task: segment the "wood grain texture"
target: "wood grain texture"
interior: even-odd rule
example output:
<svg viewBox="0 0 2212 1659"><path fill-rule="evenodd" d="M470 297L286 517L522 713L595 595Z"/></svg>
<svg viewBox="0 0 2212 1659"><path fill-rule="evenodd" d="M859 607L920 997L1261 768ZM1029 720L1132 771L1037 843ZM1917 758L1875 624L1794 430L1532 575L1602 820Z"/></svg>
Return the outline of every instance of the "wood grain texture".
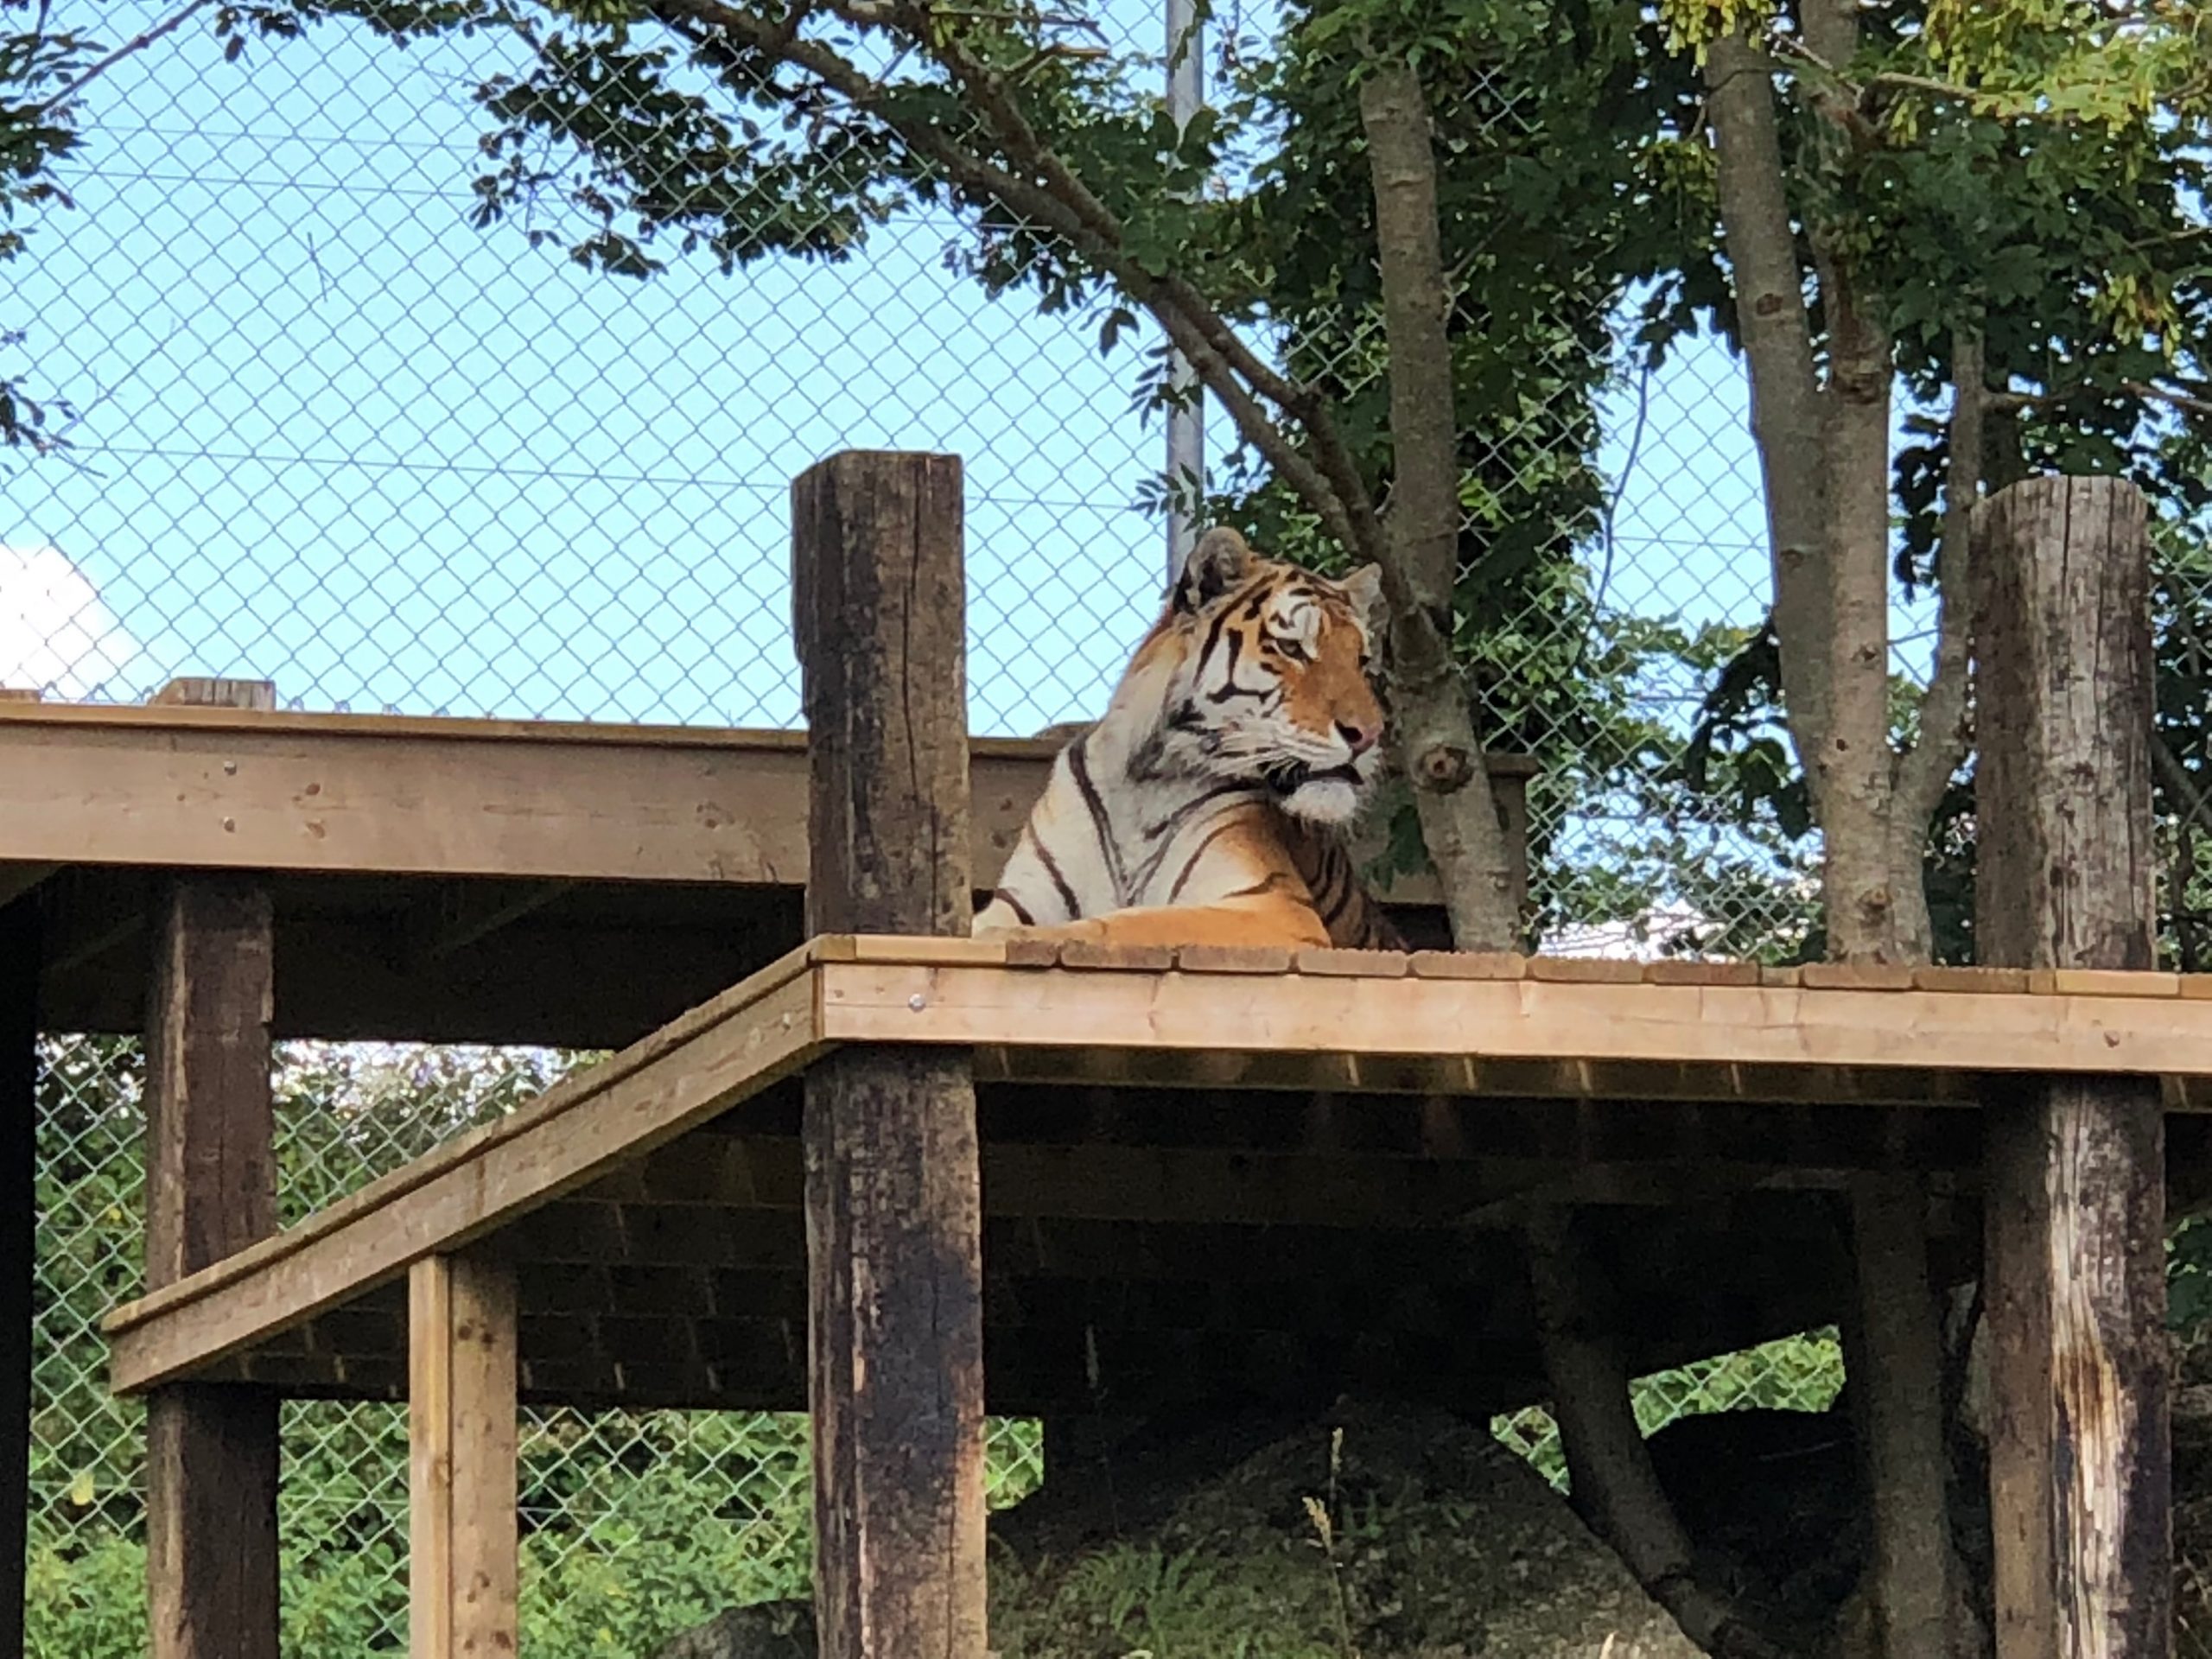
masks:
<svg viewBox="0 0 2212 1659"><path fill-rule="evenodd" d="M431 1257L414 1265L409 1281L410 1525L410 1659L511 1659L518 1649L518 1308L515 1272L502 1262L467 1255Z"/></svg>
<svg viewBox="0 0 2212 1659"><path fill-rule="evenodd" d="M804 1122L817 1624L824 1659L973 1659L985 1651L981 1197L973 1081L965 1054L894 1047L827 1056L807 1073ZM811 758L808 915L810 931L887 931L964 938L973 916L969 786L965 751L964 583L960 462L946 456L845 453L817 465L792 485L794 613Z"/></svg>
<svg viewBox="0 0 2212 1659"><path fill-rule="evenodd" d="M147 1409L147 1561L151 1659L277 1659L280 1592L276 1521L278 1466L278 1397L266 1388L227 1384L180 1384L150 1395Z"/></svg>
<svg viewBox="0 0 2212 1659"><path fill-rule="evenodd" d="M29 1510L29 1446L35 1330L33 1313L36 1250L37 989L41 949L40 912L34 901L0 902L0 1655L23 1652L27 1525Z"/></svg>
<svg viewBox="0 0 2212 1659"><path fill-rule="evenodd" d="M248 877L194 876L170 884L159 917L147 1033L147 1114L151 1147L147 1193L146 1277L156 1287L181 1279L276 1230L274 1123L270 1076L274 962L270 906L266 888Z"/></svg>
<svg viewBox="0 0 2212 1659"><path fill-rule="evenodd" d="M1558 1068L1586 1065L1651 1067L1655 1093L1682 1094L1658 1072L1690 1067L1715 1099L1750 1097L1763 1085L1791 1098L1789 1078L1837 1067L1857 1075L1827 1093L1887 1099L1880 1075L2046 1071L2189 1077L2212 1069L2212 1004L2183 998L1667 983L1441 977L1419 970L1407 977L1294 975L1265 953L1180 952L1175 972L1100 971L1015 965L1011 944L1007 965L827 961L819 964L824 1039L835 1042L953 1044L1024 1052L1016 1075L1033 1075L1049 1054L1096 1056L1102 1077L1171 1052L1223 1072L1218 1081L1390 1090L1392 1061L1433 1061L1469 1071L1461 1092L1487 1090L1475 1068L1508 1062ZM1603 1093L1560 1073L1565 1093ZM1281 1057L1282 1065L1255 1072L1249 1057ZM1635 1094L1632 1077L1610 1077L1612 1091ZM1420 1085L1438 1086L1438 1069L1424 1066ZM1748 1077L1745 1068L1771 1068L1773 1078Z"/></svg>
<svg viewBox="0 0 2212 1659"><path fill-rule="evenodd" d="M0 702L0 887L68 864L274 870L313 874L729 883L798 887L806 877L806 734L800 731L269 711L230 707L84 705L29 701ZM1042 789L1058 745L1029 739L976 737L969 741L976 876L988 887ZM1527 757L1486 756L1485 766L1506 821L1517 892L1525 890ZM1395 878L1384 895L1398 906L1437 905L1435 880L1423 872ZM1363 859L1382 850L1371 825L1355 847Z"/></svg>
<svg viewBox="0 0 2212 1659"><path fill-rule="evenodd" d="M171 882L159 908L146 1035L147 1192L146 1276L150 1286L168 1285L252 1244L276 1230L274 1125L270 1072L273 950L268 891L250 876L192 875ZM262 1391L181 1384L149 1400L148 1564L153 1659L276 1659L279 1617L276 1505L279 1455L276 1399Z"/></svg>
<svg viewBox="0 0 2212 1659"><path fill-rule="evenodd" d="M469 1133L319 1212L302 1224L115 1311L103 1325L111 1344L112 1387L135 1393L192 1373L391 1280L429 1255L462 1249L518 1217L711 1118L804 1064L817 1050L811 981L786 972L734 1007L713 1007L578 1076L508 1118Z"/></svg>
<svg viewBox="0 0 2212 1659"><path fill-rule="evenodd" d="M2164 1124L2158 1090L2142 1078L2080 1075L2011 1080L1992 1090L1987 1110L1985 1192L1993 1421L1989 1450L1995 1530L1996 1650L1999 1659L2131 1659L2171 1652L2171 1452L2164 1330ZM1975 918L1984 961L2029 971L2035 988L2113 988L2100 971L2152 967L2151 735L2154 700L2145 506L2139 491L2116 480L2029 480L1992 499L1977 528L1980 831ZM2139 1001L2155 1018L2194 999Z"/></svg>

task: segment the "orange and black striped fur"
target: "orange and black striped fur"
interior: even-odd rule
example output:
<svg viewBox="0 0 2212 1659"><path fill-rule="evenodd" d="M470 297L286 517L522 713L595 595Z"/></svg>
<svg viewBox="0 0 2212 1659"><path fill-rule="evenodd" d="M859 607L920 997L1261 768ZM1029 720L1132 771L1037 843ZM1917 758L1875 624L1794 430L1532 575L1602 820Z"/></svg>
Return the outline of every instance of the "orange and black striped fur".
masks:
<svg viewBox="0 0 2212 1659"><path fill-rule="evenodd" d="M1396 946L1397 936L1359 879L1343 835L1368 798L1380 767L1384 715L1367 672L1381 583L1372 565L1338 582L1255 555L1236 531L1217 528L1201 538L1169 594L1166 611L1137 648L1103 717L1065 747L990 899L974 921L977 935L1009 931L1107 943Z"/></svg>

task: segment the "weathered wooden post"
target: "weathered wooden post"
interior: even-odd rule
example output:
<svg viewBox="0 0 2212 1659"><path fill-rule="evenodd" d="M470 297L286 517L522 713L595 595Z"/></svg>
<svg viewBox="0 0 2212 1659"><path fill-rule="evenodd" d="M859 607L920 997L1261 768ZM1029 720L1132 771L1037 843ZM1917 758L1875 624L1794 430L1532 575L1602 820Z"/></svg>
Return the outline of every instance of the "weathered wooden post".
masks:
<svg viewBox="0 0 2212 1659"><path fill-rule="evenodd" d="M156 915L153 971L146 1027L147 1187L146 1285L156 1289L243 1249L276 1230L270 1034L273 997L273 916L268 888L254 876L191 875L171 881ZM153 1659L277 1659L279 1600L276 1505L278 1473L278 1402L272 1393L246 1386L181 1384L156 1391L148 1401L147 1542ZM254 682L207 682L168 699L273 708L273 688Z"/></svg>
<svg viewBox="0 0 2212 1659"><path fill-rule="evenodd" d="M823 1659L981 1659L985 1651L982 1373L979 1166L971 1065L966 1054L874 1047L830 1055L806 1074L804 1124L817 1621ZM811 754L808 931L965 936L972 917L961 465L954 456L847 452L816 465L792 486L794 623Z"/></svg>
<svg viewBox="0 0 2212 1659"><path fill-rule="evenodd" d="M429 1257L411 1268L409 1285L410 1522L410 1659L489 1659L515 1653L518 1645L518 1296L515 1274L508 1263L474 1255Z"/></svg>
<svg viewBox="0 0 2212 1659"><path fill-rule="evenodd" d="M34 1332L32 1317L35 1250L35 1198L38 992L41 957L40 917L36 897L29 895L0 903L0 1655L24 1651L24 1605L29 1484L29 1434Z"/></svg>
<svg viewBox="0 0 2212 1659"><path fill-rule="evenodd" d="M2171 1431L2164 1337L2164 1121L2155 1079L2029 1077L1995 1090L1988 1103L1986 1149L1986 1310L1992 1345L1990 1446L1998 1659L2146 1659L2171 1652ZM1986 964L2043 969L2140 969L2153 966L2151 740L2154 707L2145 502L2135 487L2113 479L2043 479L2012 486L1985 505L1978 531L1977 952Z"/></svg>

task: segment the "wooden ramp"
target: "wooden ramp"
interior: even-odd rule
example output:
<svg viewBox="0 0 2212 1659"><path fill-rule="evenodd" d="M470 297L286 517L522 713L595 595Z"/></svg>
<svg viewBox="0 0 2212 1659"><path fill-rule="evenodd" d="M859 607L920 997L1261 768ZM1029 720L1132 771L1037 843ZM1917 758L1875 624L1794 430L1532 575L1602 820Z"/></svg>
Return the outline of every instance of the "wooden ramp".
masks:
<svg viewBox="0 0 2212 1659"><path fill-rule="evenodd" d="M504 1239L519 1262L592 1257L693 1274L734 1269L742 1238L668 1217L747 1211L796 1220L799 1195L792 1126L769 1117L748 1126L741 1108L835 1048L880 1045L972 1049L979 1084L1077 1086L1166 1104L1237 1090L1250 1117L1311 1116L1310 1096L1326 1102L1329 1138L1358 1137L1340 1121L1414 1104L1475 1170L1459 1186L1403 1155L1331 1173L1325 1148L1280 1136L1259 1170L1169 1141L1158 1111L1057 1157L1014 1132L985 1173L999 1212L1079 1220L1454 1228L1576 1165L1648 1171L1646 1203L1691 1195L1670 1177L1693 1165L1707 1187L1800 1191L1826 1173L1884 1161L1847 1129L1805 1135L1801 1113L1877 1114L1895 1155L1921 1168L1971 1168L1978 1144L1972 1122L1946 1128L1991 1077L2010 1073L2157 1076L2176 1111L2202 1110L2212 1064L2212 979L2152 973L1785 970L1415 953L1119 952L959 940L823 937L505 1119L461 1137L285 1231L118 1310L107 1322L119 1391L222 1374L344 1391L346 1348L344 1311L432 1257ZM1494 1118L1501 1147L1527 1147L1527 1122L1547 1113L1576 1129L1660 1099L1736 1110L1734 1158L1647 1133L1644 1158L1471 1158ZM385 1392L402 1356L396 1327L360 1344L354 1391ZM545 1378L543 1398L567 1398L562 1331L551 1313L523 1359ZM328 1322L319 1348L283 1340L318 1319ZM658 1246L624 1238L625 1201ZM722 1315L774 1323L787 1302ZM591 1189L550 1227L531 1218ZM577 1398L621 1397L620 1387L577 1387ZM709 1364L698 1344L666 1363ZM272 1350L280 1362L255 1373L251 1357ZM676 1404L666 1387L632 1396ZM614 1367L645 1355L593 1353ZM1765 1143L1745 1125L1775 1120Z"/></svg>

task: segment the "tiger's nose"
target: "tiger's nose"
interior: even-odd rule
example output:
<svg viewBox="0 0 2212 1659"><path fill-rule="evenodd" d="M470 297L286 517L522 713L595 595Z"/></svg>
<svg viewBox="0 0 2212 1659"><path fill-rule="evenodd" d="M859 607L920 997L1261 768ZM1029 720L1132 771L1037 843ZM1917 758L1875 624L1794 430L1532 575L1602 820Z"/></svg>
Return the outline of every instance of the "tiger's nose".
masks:
<svg viewBox="0 0 2212 1659"><path fill-rule="evenodd" d="M1374 747L1380 736L1379 728L1338 721L1337 727L1339 734L1347 745L1355 757L1363 754Z"/></svg>

